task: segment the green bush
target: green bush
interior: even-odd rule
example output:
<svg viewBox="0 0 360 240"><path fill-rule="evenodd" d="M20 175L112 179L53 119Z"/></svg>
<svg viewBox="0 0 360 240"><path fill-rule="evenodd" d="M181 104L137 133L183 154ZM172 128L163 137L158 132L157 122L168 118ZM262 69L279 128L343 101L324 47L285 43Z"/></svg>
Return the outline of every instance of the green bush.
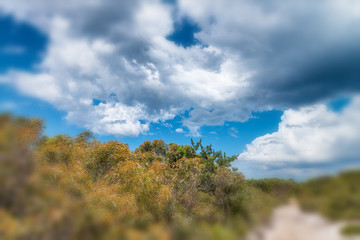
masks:
<svg viewBox="0 0 360 240"><path fill-rule="evenodd" d="M360 235L360 225L358 224L351 224L344 226L341 230L341 232L342 234L347 236Z"/></svg>

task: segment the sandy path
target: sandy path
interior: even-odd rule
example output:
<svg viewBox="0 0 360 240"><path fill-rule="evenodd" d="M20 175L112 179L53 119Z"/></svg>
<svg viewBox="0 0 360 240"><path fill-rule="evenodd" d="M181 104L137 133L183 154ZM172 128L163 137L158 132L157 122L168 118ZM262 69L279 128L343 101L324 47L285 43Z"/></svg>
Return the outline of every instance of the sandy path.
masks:
<svg viewBox="0 0 360 240"><path fill-rule="evenodd" d="M343 225L342 223L334 223L330 222L318 214L312 213L305 213L301 211L296 203L294 202L277 208L274 212L272 217L267 225L259 228L251 233L248 238L250 240L351 240L359 240L360 237L347 238L340 235L340 230Z"/></svg>

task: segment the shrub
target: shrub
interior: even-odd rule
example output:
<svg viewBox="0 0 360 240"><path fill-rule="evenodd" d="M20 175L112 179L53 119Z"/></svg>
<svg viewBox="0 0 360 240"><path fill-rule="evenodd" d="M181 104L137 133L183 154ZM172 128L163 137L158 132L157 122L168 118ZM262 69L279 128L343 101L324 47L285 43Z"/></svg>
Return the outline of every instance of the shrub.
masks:
<svg viewBox="0 0 360 240"><path fill-rule="evenodd" d="M127 144L122 143L115 141L110 141L105 143L95 143L91 151L91 155L89 159L85 164L86 168L94 180L98 180L120 162L130 158L130 151Z"/></svg>

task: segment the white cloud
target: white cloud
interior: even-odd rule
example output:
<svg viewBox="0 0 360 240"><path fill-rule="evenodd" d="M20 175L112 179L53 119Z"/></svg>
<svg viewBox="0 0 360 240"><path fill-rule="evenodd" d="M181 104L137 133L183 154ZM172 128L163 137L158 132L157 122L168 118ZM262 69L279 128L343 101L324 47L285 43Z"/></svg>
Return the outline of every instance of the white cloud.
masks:
<svg viewBox="0 0 360 240"><path fill-rule="evenodd" d="M172 128L173 127L171 123L165 123L167 122L164 123L161 125L167 128Z"/></svg>
<svg viewBox="0 0 360 240"><path fill-rule="evenodd" d="M237 136L238 130L234 127L230 127L232 128L229 128L230 135L233 137L238 138L238 134Z"/></svg>
<svg viewBox="0 0 360 240"><path fill-rule="evenodd" d="M15 79L16 86L24 93L50 102L58 108L68 113L67 120L103 134L136 135L149 131L149 123L168 120L187 109L202 107L208 108L215 104L221 104L234 98L238 89L243 87L245 81L236 79L238 72L236 64L230 59L220 66L220 71L215 72L207 66L212 60L221 59L221 54L217 49L195 46L185 49L165 39L172 30L171 8L159 1L143 2L134 11L129 3L124 7L129 9L130 15L125 18L109 23L113 26L110 35L92 36L75 25L79 22L92 21L88 15L82 15L70 8L63 6L56 9L51 5L43 4L39 10L26 3L20 8L15 8L21 1L1 3L18 17L31 22L42 28L50 36L50 43L43 61L38 67L40 73L33 74L18 72L8 73L8 78ZM201 123L186 124L196 135ZM107 103L103 106L92 106L92 99L99 99ZM96 8L99 3L89 4L84 2L83 8ZM142 49L148 49L143 52L136 52ZM110 99L109 95L116 95ZM41 4L39 0L35 4Z"/></svg>
<svg viewBox="0 0 360 240"><path fill-rule="evenodd" d="M177 128L175 131L175 132L180 133L184 133L184 130L181 128Z"/></svg>
<svg viewBox="0 0 360 240"><path fill-rule="evenodd" d="M51 103L56 103L62 99L66 99L66 96L61 94L60 90L58 87L56 80L52 75L44 73L35 75L26 73L16 72L10 72L8 77L17 87L21 92L30 96L36 97Z"/></svg>
<svg viewBox="0 0 360 240"><path fill-rule="evenodd" d="M245 151L239 155L238 159L244 161L250 161L259 162L271 166L285 164L294 164L301 163L318 164L339 161L359 161L360 157L360 96L356 96L353 100L342 112L334 112L330 110L324 105L321 104L303 107L298 110L286 110L282 116L278 131L273 133L256 138L252 143L247 145Z"/></svg>
<svg viewBox="0 0 360 240"><path fill-rule="evenodd" d="M165 36L172 31L172 27L171 10L169 6L163 5L158 1L145 1L135 15L135 20L137 28L143 35L143 37L148 37L146 36L152 37Z"/></svg>
<svg viewBox="0 0 360 240"><path fill-rule="evenodd" d="M97 123L89 125L93 130L93 131L104 134L126 135L135 136L148 131L149 129L149 123L142 124L139 120L145 117L145 114L141 106L128 107L118 103L114 104L102 104L102 103L95 107L94 111L91 113L92 119ZM74 111L74 115L68 115L69 118L75 117L75 120L79 118Z"/></svg>

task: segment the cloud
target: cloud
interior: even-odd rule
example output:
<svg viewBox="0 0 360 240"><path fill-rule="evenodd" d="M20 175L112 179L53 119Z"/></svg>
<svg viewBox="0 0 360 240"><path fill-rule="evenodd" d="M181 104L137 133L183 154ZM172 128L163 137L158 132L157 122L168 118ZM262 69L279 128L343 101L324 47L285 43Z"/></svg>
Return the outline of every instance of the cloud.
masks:
<svg viewBox="0 0 360 240"><path fill-rule="evenodd" d="M17 20L32 24L48 35L49 44L42 60L31 74L14 70L1 77L17 87L24 93L47 101L66 113L69 121L102 134L135 135L148 133L151 123L163 122L183 114L183 126L189 129L191 135L199 137L201 126L223 125L227 121L242 122L248 120L252 112L274 109L282 110L314 103L346 92L359 92L360 88L360 51L359 40L360 4L351 0L327 0L314 3L309 0L300 2L275 0L239 1L230 0L198 1L182 0L174 4L167 4L159 0L142 1L90 0L80 0L65 4L59 0L48 1L0 0L0 8L2 12L13 15ZM189 44L181 44L181 38L177 37L175 43L167 36L179 36L178 31L184 31L181 27L181 19L188 19L197 29L186 33L190 38ZM97 99L101 104L93 105L93 99Z"/></svg>
<svg viewBox="0 0 360 240"><path fill-rule="evenodd" d="M330 166L339 165L346 166L359 165L360 153L360 124L360 96L356 96L341 112L335 112L327 108L327 106L322 104L314 105L303 107L297 110L290 109L285 111L279 124L278 131L257 138L251 143L246 146L246 150L238 156L239 164L243 162L264 167L271 170L275 170L292 168L305 171L309 169L320 171L326 169L331 170Z"/></svg>
<svg viewBox="0 0 360 240"><path fill-rule="evenodd" d="M66 96L62 95L56 81L52 75L48 74L37 74L35 75L26 73L14 72L10 72L8 76L10 80L14 84L15 84L20 91L25 94L42 99L49 102L55 103L62 100L66 98Z"/></svg>
<svg viewBox="0 0 360 240"><path fill-rule="evenodd" d="M181 128L177 128L175 131L175 132L180 133L184 133L184 130Z"/></svg>
<svg viewBox="0 0 360 240"><path fill-rule="evenodd" d="M229 128L230 135L233 137L238 138L237 134L238 132L238 130L234 127L230 127L232 128Z"/></svg>
<svg viewBox="0 0 360 240"><path fill-rule="evenodd" d="M165 123L167 122L164 123L161 125L167 128L172 128L173 127L171 123Z"/></svg>

